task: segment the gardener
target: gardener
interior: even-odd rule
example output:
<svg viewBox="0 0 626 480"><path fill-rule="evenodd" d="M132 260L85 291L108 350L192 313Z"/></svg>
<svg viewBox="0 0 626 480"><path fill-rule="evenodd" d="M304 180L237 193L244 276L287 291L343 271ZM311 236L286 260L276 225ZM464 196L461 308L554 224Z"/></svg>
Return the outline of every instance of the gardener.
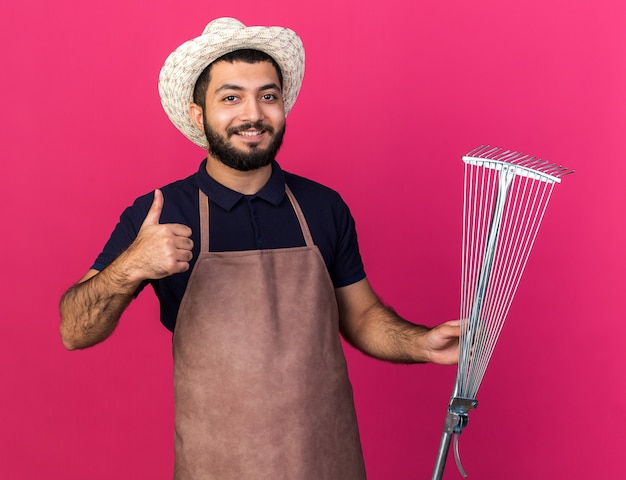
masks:
<svg viewBox="0 0 626 480"><path fill-rule="evenodd" d="M141 197L126 210L93 267L61 300L61 335L67 349L85 348L105 340L114 330L125 308L148 282L153 286L161 305L161 322L173 332L175 402L175 479L364 479L365 475L352 394L338 332L366 354L392 362L456 364L458 354L459 322L448 322L431 329L405 321L380 302L367 281L359 252L353 218L338 194L322 185L283 171L275 160L285 129L285 117L295 103L304 73L304 50L296 33L282 27L246 27L235 19L222 18L209 23L202 35L181 45L167 59L160 74L159 89L164 109L178 130L209 153L195 174Z"/></svg>

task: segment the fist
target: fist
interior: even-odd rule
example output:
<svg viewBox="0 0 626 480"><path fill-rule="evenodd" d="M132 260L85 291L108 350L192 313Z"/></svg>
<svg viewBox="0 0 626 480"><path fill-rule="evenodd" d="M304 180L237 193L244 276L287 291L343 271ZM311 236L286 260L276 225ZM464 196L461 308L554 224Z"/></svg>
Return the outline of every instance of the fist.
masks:
<svg viewBox="0 0 626 480"><path fill-rule="evenodd" d="M142 280L160 279L178 273L187 271L192 257L193 242L191 238L192 231L188 226L180 224L160 224L160 218L164 203L163 193L157 189L154 194L154 199L135 240L128 249L126 253L129 268Z"/></svg>

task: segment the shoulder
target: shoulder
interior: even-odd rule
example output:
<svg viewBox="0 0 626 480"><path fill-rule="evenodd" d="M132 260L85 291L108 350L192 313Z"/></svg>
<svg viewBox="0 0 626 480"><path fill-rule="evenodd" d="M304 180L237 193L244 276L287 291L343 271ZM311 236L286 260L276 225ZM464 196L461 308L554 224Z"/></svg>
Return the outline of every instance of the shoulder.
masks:
<svg viewBox="0 0 626 480"><path fill-rule="evenodd" d="M299 202L309 203L314 202L319 207L348 208L338 192L322 184L307 178L288 172L284 172L285 178L285 182L293 192Z"/></svg>
<svg viewBox="0 0 626 480"><path fill-rule="evenodd" d="M310 225L312 232L322 233L329 235L343 236L347 232L355 229L354 220L348 206L338 192L322 184L304 177L285 172L285 182L292 191Z"/></svg>
<svg viewBox="0 0 626 480"><path fill-rule="evenodd" d="M348 206L337 191L319 183L297 175L285 173L285 182L290 188L301 207L310 229L314 240L325 260L333 285L337 288L349 285L365 278L365 273L359 250L355 223Z"/></svg>

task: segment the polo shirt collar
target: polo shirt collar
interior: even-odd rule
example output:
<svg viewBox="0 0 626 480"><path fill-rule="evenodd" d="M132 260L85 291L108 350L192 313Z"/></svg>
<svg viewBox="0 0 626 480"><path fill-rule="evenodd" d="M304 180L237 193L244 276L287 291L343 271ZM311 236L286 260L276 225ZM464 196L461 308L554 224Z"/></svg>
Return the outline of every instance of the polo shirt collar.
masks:
<svg viewBox="0 0 626 480"><path fill-rule="evenodd" d="M216 204L229 212L245 195L230 189L218 182L209 175L206 170L206 158L201 164L196 174L196 178L199 188ZM280 204L285 195L285 185L284 174L277 161L272 161L272 172L268 181L263 187L255 196L263 199L276 206Z"/></svg>

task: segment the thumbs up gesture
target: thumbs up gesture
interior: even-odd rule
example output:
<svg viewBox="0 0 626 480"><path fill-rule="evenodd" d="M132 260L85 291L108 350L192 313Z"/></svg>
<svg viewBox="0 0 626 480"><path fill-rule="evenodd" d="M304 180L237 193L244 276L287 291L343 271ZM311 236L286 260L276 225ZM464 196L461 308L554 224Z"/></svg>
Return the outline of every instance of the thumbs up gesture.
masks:
<svg viewBox="0 0 626 480"><path fill-rule="evenodd" d="M157 189L154 194L154 199L135 240L125 252L127 271L133 272L133 277L140 281L163 278L175 274L189 270L189 263L192 258L193 242L191 238L192 231L188 226L180 224L160 224L160 218L164 203L163 193Z"/></svg>

